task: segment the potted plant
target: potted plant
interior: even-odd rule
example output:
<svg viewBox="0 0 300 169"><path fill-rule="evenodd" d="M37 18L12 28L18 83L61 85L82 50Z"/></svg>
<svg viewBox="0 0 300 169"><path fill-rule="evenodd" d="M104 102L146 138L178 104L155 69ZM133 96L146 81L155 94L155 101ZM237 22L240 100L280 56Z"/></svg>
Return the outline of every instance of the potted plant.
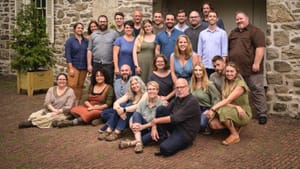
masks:
<svg viewBox="0 0 300 169"><path fill-rule="evenodd" d="M51 87L53 84L53 72L50 68L54 65L55 62L52 48L50 45L48 36L46 32L46 21L43 15L41 10L37 9L33 3L31 4L22 6L16 17L16 26L12 33L13 37L13 41L11 45L12 48L15 49L15 54L12 58L11 65L13 69L17 70L17 85L18 95L22 89L26 89L28 94L29 95L33 95L33 91L39 89L45 89Z"/></svg>

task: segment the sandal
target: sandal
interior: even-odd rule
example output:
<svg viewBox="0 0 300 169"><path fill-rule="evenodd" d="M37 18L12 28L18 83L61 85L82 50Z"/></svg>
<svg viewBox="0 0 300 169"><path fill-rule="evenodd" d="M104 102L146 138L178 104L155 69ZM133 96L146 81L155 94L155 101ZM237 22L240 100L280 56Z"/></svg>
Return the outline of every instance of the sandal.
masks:
<svg viewBox="0 0 300 169"><path fill-rule="evenodd" d="M106 137L105 138L106 141L114 141L120 138L121 136L120 137L121 133L111 132L113 133L111 133Z"/></svg>
<svg viewBox="0 0 300 169"><path fill-rule="evenodd" d="M134 151L136 152L134 153L138 153L136 154L141 153L143 152L143 145L141 141L140 141L136 143Z"/></svg>
<svg viewBox="0 0 300 169"><path fill-rule="evenodd" d="M131 144L132 141L128 139L124 140L121 140L119 143L119 149L123 149L134 146L134 145Z"/></svg>
<svg viewBox="0 0 300 169"><path fill-rule="evenodd" d="M103 140L108 136L109 136L111 132L104 131L100 133L98 137L98 140Z"/></svg>
<svg viewBox="0 0 300 169"><path fill-rule="evenodd" d="M240 142L240 138L238 137L236 137L232 135L231 135L224 140L222 142L223 145L227 145L227 146L231 144L234 144Z"/></svg>

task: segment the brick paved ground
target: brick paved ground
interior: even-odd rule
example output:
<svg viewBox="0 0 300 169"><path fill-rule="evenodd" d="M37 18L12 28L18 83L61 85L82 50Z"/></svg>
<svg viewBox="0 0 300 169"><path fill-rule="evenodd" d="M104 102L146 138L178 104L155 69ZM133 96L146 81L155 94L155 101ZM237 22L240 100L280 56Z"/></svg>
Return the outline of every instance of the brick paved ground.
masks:
<svg viewBox="0 0 300 169"><path fill-rule="evenodd" d="M153 153L157 151L157 145L152 145L145 148L143 154L135 154L132 149L118 150L118 142L107 142L96 140L98 127L86 126L73 127L61 129L41 129L35 128L19 130L17 127L18 122L25 119L33 112L41 108L45 94L43 93L35 94L32 98L25 95L16 95L15 85L15 81L7 78L0 77L0 169L21 168L62 168L66 169L81 168L185 168L268 168L300 169L300 120L292 119L286 117L270 116L267 126L259 126L254 119L247 127L243 128L241 135L241 142L235 145L225 147L219 143L226 137L226 133L216 133L210 136L204 136L199 134L192 146L185 150L167 158L154 156ZM126 132L124 138L132 138L131 132Z"/></svg>

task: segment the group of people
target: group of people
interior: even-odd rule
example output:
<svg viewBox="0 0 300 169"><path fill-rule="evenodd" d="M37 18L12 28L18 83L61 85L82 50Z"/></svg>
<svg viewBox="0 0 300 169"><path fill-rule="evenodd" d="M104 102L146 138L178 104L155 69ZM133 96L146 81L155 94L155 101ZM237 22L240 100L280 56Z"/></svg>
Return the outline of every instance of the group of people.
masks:
<svg viewBox="0 0 300 169"><path fill-rule="evenodd" d="M184 10L179 10L176 17L172 14L166 14L164 20L161 12L154 12L153 21L146 19L142 20L142 12L137 10L133 12L132 20L125 21L123 12L117 12L114 17L116 25L114 29L108 28L108 18L104 15L100 15L97 21L90 21L88 28L88 35L84 37L84 27L82 23L74 24L74 35L66 41L65 50L67 65L67 74L61 73L57 75L56 81L57 85L49 89L46 95L43 109L30 115L28 120L20 123L19 128L35 127L44 128L55 127L59 128L84 124L98 125L102 120L103 124L99 131L98 140L114 141L120 139L125 128L130 128L134 135L134 140L120 140L119 149L133 147L136 153L142 153L144 146L154 141L159 143L159 151L154 155L170 156L192 144L198 133L209 134L215 130L226 129L231 134L221 142L224 146L240 142L240 129L248 124L252 118L252 111L248 94L251 94L252 102L258 114L259 124L266 124L267 120L266 112L267 112L263 80L263 58L265 43L264 34L260 29L249 23L249 18L245 13L240 11L235 14L237 27L231 31L229 38L224 30L224 23L209 3L204 3L202 7L202 20L199 11L191 11L189 15L189 24L186 23L187 17ZM90 85L87 99L82 102L82 93L87 73L91 74Z"/></svg>

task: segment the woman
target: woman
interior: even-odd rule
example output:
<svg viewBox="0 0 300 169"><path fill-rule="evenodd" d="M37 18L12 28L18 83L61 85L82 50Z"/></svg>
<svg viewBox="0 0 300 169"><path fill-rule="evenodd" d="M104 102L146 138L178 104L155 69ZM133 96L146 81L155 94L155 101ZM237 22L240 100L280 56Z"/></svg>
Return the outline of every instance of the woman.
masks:
<svg viewBox="0 0 300 169"><path fill-rule="evenodd" d="M118 79L119 77L120 69L123 64L127 64L131 67L131 71L132 70L135 70L132 53L133 51L134 41L135 39L133 31L134 27L134 25L133 21L127 21L124 23L124 27L125 33L123 36L117 38L114 43L113 52L114 72ZM132 72L134 75L134 71Z"/></svg>
<svg viewBox="0 0 300 169"><path fill-rule="evenodd" d="M211 106L215 104L220 101L221 95L220 97L220 93L212 82L209 81L208 78L206 70L204 66L204 65L199 62L198 62L194 65L193 69L193 73L191 79L190 87L192 95L193 95L197 98L198 102L199 102L201 115L200 120L200 131L204 134L210 134L210 132L207 127L208 125L208 119L204 113L207 110L211 108Z"/></svg>
<svg viewBox="0 0 300 169"><path fill-rule="evenodd" d="M142 22L142 28L135 42L133 50L133 54L134 64L136 69L135 70L136 74L141 76L142 79L145 83L148 79L148 77L152 70L152 68L150 64L148 64L153 62L155 48L155 44L154 42L155 38L155 34L153 32L153 26L152 22L148 19Z"/></svg>
<svg viewBox="0 0 300 169"><path fill-rule="evenodd" d="M90 39L90 35L95 31L97 30L99 26L96 20L91 20L89 24L88 25L88 30L86 38L88 41Z"/></svg>
<svg viewBox="0 0 300 169"><path fill-rule="evenodd" d="M156 108L161 105L162 105L162 101L159 98L158 93L159 89L159 85L157 82L153 81L149 81L147 84L147 91L148 97L144 100L139 103L138 107L136 112L134 112L130 120L130 125L129 125L131 129L134 134L135 139L133 140L124 140L119 143L119 148L122 149L135 146L135 150L134 148L135 153L142 153L143 151L143 146L152 141L151 134L151 126L152 128L151 122L155 116L156 112Z"/></svg>
<svg viewBox="0 0 300 169"><path fill-rule="evenodd" d="M57 84L57 86L52 87L48 89L45 99L44 106L45 108L42 109L36 112L31 114L28 119L28 121L22 122L19 124L19 128L37 127L40 128L51 128L52 126L52 122L56 120L62 120L66 119L65 113L66 115L74 104L76 98L73 89L67 86L67 82L68 78L66 74L62 73L59 73L56 78Z"/></svg>
<svg viewBox="0 0 300 169"><path fill-rule="evenodd" d="M213 106L208 110L204 113L210 118L210 127L213 129L217 129L228 128L231 134L221 143L224 145L228 145L240 142L239 132L241 127L245 126L251 121L252 115L251 109L248 98L248 94L249 90L245 82L241 76L239 72L238 67L234 63L230 62L225 66L225 77L224 84L222 90L222 100Z"/></svg>
<svg viewBox="0 0 300 169"><path fill-rule="evenodd" d="M129 119L133 113L134 112L136 111L137 106L141 99L147 97L145 84L143 82L140 77L136 76L132 76L129 80L128 82L129 86L125 95L115 101L112 109L107 109L102 112L106 114L111 114L105 125L102 129L99 130L100 134L98 138L100 140L113 141L119 138L120 138L121 133L127 126L129 122Z"/></svg>
<svg viewBox="0 0 300 169"><path fill-rule="evenodd" d="M181 35L177 38L174 53L171 54L170 61L170 66L172 77L174 84L177 80L177 78L183 78L187 80L189 82L192 75L193 70L193 66L199 59L198 55L192 51L192 46L190 41L187 35Z"/></svg>
<svg viewBox="0 0 300 169"><path fill-rule="evenodd" d="M66 42L65 47L65 52L68 69L68 83L70 87L74 90L76 96L76 100L75 105L78 105L81 99L82 95L83 87L87 72L87 53L88 41L83 35L83 28L84 28L82 23L76 23L73 28L74 30L74 35L69 38Z"/></svg>
<svg viewBox="0 0 300 169"><path fill-rule="evenodd" d="M80 105L72 108L70 113L75 117L72 121L70 119L57 122L57 127L65 127L70 126L90 123L91 121L96 119L99 118L99 111L101 115L101 112L105 109L111 107L113 102L114 96L113 88L108 83L108 75L103 69L99 68L93 71L91 78L91 85L88 96L88 100L84 102L84 105Z"/></svg>
<svg viewBox="0 0 300 169"><path fill-rule="evenodd" d="M149 75L149 81L156 81L159 85L159 91L158 95L159 95L161 100L169 102L174 96L175 95L174 84L172 80L171 72L169 68L168 62L165 56L161 54L159 55L158 55L154 58L152 66L153 66L153 70L152 74Z"/></svg>

